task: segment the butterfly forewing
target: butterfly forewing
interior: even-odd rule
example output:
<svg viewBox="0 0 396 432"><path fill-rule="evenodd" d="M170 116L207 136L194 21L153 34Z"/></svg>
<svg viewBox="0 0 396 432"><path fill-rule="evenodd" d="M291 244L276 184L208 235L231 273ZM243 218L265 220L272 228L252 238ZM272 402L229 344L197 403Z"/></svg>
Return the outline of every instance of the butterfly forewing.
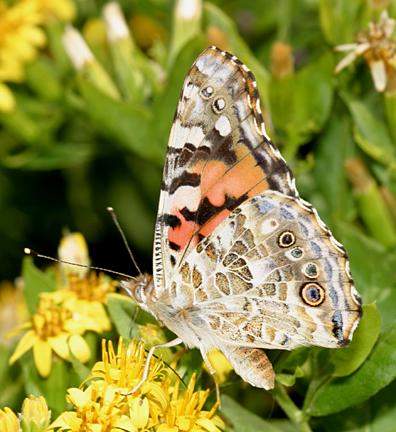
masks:
<svg viewBox="0 0 396 432"><path fill-rule="evenodd" d="M156 230L156 248L155 273L157 284L163 286L169 281L171 275L179 266L181 259L204 237L211 233L215 228L231 211L248 198L270 189L295 196L296 192L290 171L282 157L266 136L254 76L236 57L212 47L202 53L195 62L185 80L168 146ZM165 270L165 280L161 279Z"/></svg>

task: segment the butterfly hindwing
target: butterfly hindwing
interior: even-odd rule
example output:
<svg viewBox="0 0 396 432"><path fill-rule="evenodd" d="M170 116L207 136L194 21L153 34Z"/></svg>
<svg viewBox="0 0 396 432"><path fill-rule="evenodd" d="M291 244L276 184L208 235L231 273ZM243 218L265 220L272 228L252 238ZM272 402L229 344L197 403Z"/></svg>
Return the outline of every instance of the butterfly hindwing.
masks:
<svg viewBox="0 0 396 432"><path fill-rule="evenodd" d="M204 333L217 340L218 347L232 345L252 347L290 349L306 345L316 345L333 348L348 345L361 313L360 300L353 285L345 250L334 238L312 207L298 198L289 197L275 191L267 191L244 202L207 237L197 247L183 262L182 271L174 278L178 287L189 285L193 287L194 302L187 320L201 324Z"/></svg>
<svg viewBox="0 0 396 432"><path fill-rule="evenodd" d="M199 56L186 78L178 106L169 141L156 228L154 267L157 286L164 286L172 273L177 269L182 258L217 226L235 208L245 200L265 190L272 189L293 196L297 194L290 171L277 149L269 140L265 132L254 75L234 56L211 46Z"/></svg>

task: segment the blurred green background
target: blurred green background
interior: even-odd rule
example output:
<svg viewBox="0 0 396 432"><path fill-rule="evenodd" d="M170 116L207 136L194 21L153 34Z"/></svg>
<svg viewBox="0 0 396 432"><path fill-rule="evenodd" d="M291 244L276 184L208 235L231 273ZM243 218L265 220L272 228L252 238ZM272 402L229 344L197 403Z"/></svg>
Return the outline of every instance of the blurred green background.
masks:
<svg viewBox="0 0 396 432"><path fill-rule="evenodd" d="M390 397L395 390L396 362L385 365L381 362L395 353L396 264L396 44L393 32L396 13L396 0L288 0L187 2L196 6L195 15L185 18L172 0L119 1L132 36L108 41L102 12L106 2L89 0L59 1L56 8L46 1L32 0L36 15L21 12L17 19L9 13L19 2L0 2L0 280L14 280L20 273L24 246L55 257L63 230L81 231L87 239L93 264L131 274L136 272L106 209L109 205L114 207L141 267L151 273L152 239L165 150L183 79L195 57L207 46L214 44L235 54L254 72L258 82L267 129L293 169L301 195L316 206L321 216L348 251L356 286L365 303L376 302L381 318L383 334L393 338L385 355L357 380L375 375L364 395L352 385L346 393L349 403L342 402L331 389L317 403L306 397L307 412L318 417L331 414L360 402L351 419L346 414L335 414L318 423L318 430L333 430L335 424L343 430L356 430L370 423L375 431L393 430L396 408ZM65 26L69 20L79 30L94 55L76 68L64 47ZM256 390L247 395L253 407ZM299 389L301 399L307 388ZM37 260L44 268L48 263ZM349 421L356 429L348 429Z"/></svg>

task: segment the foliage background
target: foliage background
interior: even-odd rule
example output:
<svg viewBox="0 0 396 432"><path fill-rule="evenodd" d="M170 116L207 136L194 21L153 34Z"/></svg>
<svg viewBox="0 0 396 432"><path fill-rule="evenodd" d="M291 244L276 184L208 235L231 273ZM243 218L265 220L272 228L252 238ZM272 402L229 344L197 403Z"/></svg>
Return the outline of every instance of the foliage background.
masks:
<svg viewBox="0 0 396 432"><path fill-rule="evenodd" d="M82 232L88 241L93 264L132 274L134 270L105 208L110 205L116 209L122 226L143 269L151 272L152 237L165 148L183 79L195 57L209 44L216 44L240 57L256 75L270 135L293 168L301 195L317 207L321 216L348 250L356 286L369 307L351 351L345 355L317 349L301 350L291 353L271 353L282 383L274 400L270 394L244 386L235 378L224 391L245 408L235 406L232 398L224 399L223 410L237 431L264 430L294 430L300 422L298 415L310 417L313 430L393 431L396 416L395 385L396 367L395 281L396 261L396 110L394 90L390 87L382 94L375 90L367 63L360 59L339 74L334 75L334 68L342 56L333 50L336 45L353 42L358 32L366 29L369 21L376 21L386 6L391 17L396 17L396 1L354 0L318 0L214 1L205 3L201 22L187 31L174 17L174 3L166 0L120 1L135 39L136 72L144 75L148 57L160 65L158 74L141 85L136 98L116 100L102 91L92 77L74 71L61 45L63 24L53 23L46 27L49 44L27 68L26 82L10 86L18 103L12 113L0 113L0 280L12 280L20 274L23 247L27 246L53 256L64 228ZM115 82L119 77L99 18L104 2L76 0L77 13L74 25L80 29L97 57ZM273 47L276 42L287 44L291 49L293 62ZM288 393L297 405L290 407L282 392ZM379 317L381 333L377 341Z"/></svg>

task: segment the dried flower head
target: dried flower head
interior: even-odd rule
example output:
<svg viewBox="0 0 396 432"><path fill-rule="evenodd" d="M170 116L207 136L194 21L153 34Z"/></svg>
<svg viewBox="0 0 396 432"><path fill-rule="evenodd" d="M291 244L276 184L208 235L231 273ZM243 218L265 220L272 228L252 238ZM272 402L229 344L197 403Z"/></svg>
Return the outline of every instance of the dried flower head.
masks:
<svg viewBox="0 0 396 432"><path fill-rule="evenodd" d="M370 22L367 30L358 34L357 39L355 43L340 45L335 48L338 51L349 53L337 64L335 71L337 73L352 63L358 57L362 55L369 66L376 90L382 92L387 89L387 85L393 80L396 73L396 41L392 37L395 26L395 20L389 17L387 11L384 11L377 23Z"/></svg>

